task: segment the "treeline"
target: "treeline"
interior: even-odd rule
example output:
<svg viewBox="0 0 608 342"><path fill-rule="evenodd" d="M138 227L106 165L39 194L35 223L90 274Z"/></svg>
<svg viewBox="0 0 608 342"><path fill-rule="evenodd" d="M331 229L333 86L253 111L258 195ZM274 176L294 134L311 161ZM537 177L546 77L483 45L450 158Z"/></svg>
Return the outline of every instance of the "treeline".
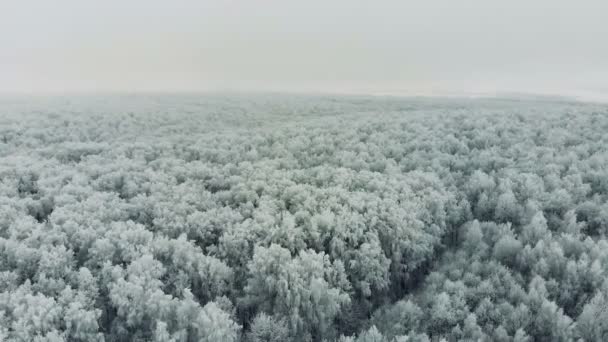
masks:
<svg viewBox="0 0 608 342"><path fill-rule="evenodd" d="M350 98L276 96L245 97L158 96L1 99L0 104L0 341L321 341L325 342L484 341L603 341L608 339L608 106L548 101L408 99L354 97Z"/></svg>

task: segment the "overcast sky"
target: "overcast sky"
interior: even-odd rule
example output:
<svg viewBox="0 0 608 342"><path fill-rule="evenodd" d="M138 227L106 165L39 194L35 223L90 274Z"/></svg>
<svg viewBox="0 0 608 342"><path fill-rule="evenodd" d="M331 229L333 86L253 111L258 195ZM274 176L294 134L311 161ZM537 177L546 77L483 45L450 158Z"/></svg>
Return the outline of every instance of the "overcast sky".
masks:
<svg viewBox="0 0 608 342"><path fill-rule="evenodd" d="M154 91L254 90L392 94L487 93L509 91L572 94L577 93L608 94L608 0L448 0L444 1L272 0L178 0L172 1L138 0L118 1L56 0L52 1L0 0L0 92Z"/></svg>

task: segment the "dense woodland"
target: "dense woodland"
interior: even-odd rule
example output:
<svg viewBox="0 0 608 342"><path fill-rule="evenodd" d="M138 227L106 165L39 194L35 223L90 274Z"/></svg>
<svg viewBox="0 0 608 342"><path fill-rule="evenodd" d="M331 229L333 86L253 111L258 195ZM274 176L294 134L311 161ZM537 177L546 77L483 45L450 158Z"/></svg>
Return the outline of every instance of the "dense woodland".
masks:
<svg viewBox="0 0 608 342"><path fill-rule="evenodd" d="M0 99L0 341L160 341L257 342L303 341L324 342L522 341L608 341L608 106L559 100L417 99L358 97L141 95L98 97L6 97Z"/></svg>

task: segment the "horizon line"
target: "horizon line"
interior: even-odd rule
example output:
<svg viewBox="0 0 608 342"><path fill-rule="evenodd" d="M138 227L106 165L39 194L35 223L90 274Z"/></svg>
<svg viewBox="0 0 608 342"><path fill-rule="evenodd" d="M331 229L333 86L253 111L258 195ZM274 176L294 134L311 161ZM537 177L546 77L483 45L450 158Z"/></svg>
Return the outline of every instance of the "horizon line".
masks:
<svg viewBox="0 0 608 342"><path fill-rule="evenodd" d="M31 91L13 90L0 90L0 97L17 97L30 96L34 97L95 96L103 96L174 95L220 95L224 96L231 95L267 95L316 96L359 97L396 98L414 98L475 99L500 99L523 100L559 100L571 102L598 103L603 104L608 103L608 93L596 92L582 92L569 93L534 91L375 91L327 90L269 89L181 89L177 90L163 89L136 89L79 90L71 89L58 91L40 90Z"/></svg>

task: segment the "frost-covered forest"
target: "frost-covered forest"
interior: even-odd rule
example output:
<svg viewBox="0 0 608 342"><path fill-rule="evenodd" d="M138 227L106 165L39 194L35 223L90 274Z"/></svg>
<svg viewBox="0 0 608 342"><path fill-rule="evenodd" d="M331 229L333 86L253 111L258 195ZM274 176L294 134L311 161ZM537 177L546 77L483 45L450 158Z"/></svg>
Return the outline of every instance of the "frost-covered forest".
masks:
<svg viewBox="0 0 608 342"><path fill-rule="evenodd" d="M251 96L119 95L102 97L17 97L0 99L0 341L141 341L276 342L283 341L366 342L473 341L608 341L608 106L552 100L478 100L265 95Z"/></svg>

